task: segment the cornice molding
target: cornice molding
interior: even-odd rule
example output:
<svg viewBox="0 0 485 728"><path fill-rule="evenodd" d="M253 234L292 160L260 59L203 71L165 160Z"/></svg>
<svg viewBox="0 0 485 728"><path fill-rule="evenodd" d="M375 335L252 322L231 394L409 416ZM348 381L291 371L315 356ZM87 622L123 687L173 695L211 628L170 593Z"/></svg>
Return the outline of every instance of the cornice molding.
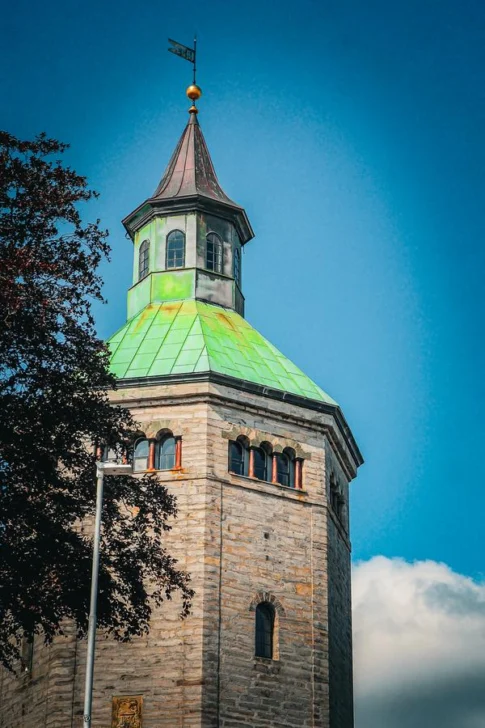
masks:
<svg viewBox="0 0 485 728"><path fill-rule="evenodd" d="M122 390L160 385L181 384L204 382L217 384L302 408L308 410L325 414L332 416L337 428L345 443L352 458L353 463L347 462L346 454L335 436L330 436L334 448L344 461L343 466L346 471L351 473L350 480L355 476L355 471L364 461L353 435L339 406L326 403L260 385L214 372L204 372L200 373L192 373L123 379L117 381L117 390ZM194 393L191 397L195 396L200 397L218 397L213 393ZM235 399L233 403L240 406L251 407L252 404ZM329 428L323 425L323 429L330 433ZM120 400L117 404L122 404L124 400ZM308 428L308 422L302 421ZM220 396L221 399L227 400L227 398Z"/></svg>
<svg viewBox="0 0 485 728"><path fill-rule="evenodd" d="M192 212L204 212L226 220L230 220L235 226L242 245L246 243L254 237L254 232L244 209L236 205L232 205L199 195L189 195L189 196L167 199L149 198L136 208L131 214L124 218L122 222L129 235L133 239L134 234L154 217L159 215L182 214Z"/></svg>

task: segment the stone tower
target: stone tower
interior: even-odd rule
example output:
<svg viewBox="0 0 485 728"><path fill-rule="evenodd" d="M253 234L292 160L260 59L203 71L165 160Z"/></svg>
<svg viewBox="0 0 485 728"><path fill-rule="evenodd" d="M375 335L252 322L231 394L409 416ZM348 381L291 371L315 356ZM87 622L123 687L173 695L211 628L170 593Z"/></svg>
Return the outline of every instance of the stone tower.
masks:
<svg viewBox="0 0 485 728"><path fill-rule="evenodd" d="M241 249L254 236L246 212L222 191L193 107L187 124L156 192L123 221L134 245L133 284L128 293L128 321L109 341L119 388L111 400L129 408L141 427L134 454L135 471L158 470L160 480L178 497L179 515L168 538L168 550L191 575L196 594L191 615L181 622L178 603L168 603L154 615L150 635L125 645L99 639L96 654L93 723L95 728L212 728L273 727L353 728L348 486L363 460L338 404L244 320ZM48 649L35 646L32 664L19 679L3 678L4 709L0 723L6 728L81 728L86 646L71 636L57 639Z"/></svg>

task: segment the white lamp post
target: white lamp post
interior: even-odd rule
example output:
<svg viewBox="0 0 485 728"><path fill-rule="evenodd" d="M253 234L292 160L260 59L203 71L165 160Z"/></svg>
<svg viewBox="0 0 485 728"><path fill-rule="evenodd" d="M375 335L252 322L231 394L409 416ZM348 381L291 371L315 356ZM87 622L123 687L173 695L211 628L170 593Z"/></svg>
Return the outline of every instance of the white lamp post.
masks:
<svg viewBox="0 0 485 728"><path fill-rule="evenodd" d="M83 722L85 728L91 728L91 719L93 684L97 612L98 579L99 569L102 510L104 475L127 475L133 472L132 465L118 464L114 462L96 462L97 483L96 506L96 512L94 534L90 607L88 627L87 656Z"/></svg>

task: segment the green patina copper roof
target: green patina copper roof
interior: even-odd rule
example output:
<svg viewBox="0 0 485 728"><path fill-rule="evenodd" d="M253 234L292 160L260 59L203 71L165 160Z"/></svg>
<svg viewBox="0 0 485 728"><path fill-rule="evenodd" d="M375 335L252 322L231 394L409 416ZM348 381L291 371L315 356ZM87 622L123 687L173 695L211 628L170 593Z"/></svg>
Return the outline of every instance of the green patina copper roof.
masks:
<svg viewBox="0 0 485 728"><path fill-rule="evenodd" d="M111 370L120 379L206 372L214 372L330 404L337 404L331 398L259 333L243 318L233 310L191 299L160 304L152 303L131 319L107 341L111 351Z"/></svg>

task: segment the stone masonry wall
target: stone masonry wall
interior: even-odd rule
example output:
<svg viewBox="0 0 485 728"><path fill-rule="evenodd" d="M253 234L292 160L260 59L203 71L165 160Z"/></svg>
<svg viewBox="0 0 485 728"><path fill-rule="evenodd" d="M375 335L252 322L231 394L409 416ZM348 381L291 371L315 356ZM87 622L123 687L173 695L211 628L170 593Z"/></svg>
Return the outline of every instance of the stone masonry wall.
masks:
<svg viewBox="0 0 485 728"><path fill-rule="evenodd" d="M207 405L201 404L178 405L161 408L148 406L138 407L135 414L148 436L167 426L183 438L183 470L177 473L161 473L160 478L178 498L179 515L167 539L167 549L191 575L193 586L196 592L191 616L182 622L179 617L180 605L178 598L165 604L153 614L150 636L138 638L127 644L116 643L98 634L96 654L93 711L93 727L104 728L111 726L111 705L113 695L144 695L144 728L172 728L179 726L199 728L201 724L202 640L204 581L204 564L201 555L201 543L207 506L204 490L199 487L200 477L206 466L206 439ZM81 728L82 722L86 647L85 642L77 644L74 639L58 637L50 647L36 646L32 676L25 674L17 679L2 671L0 723L3 728Z"/></svg>
<svg viewBox="0 0 485 728"><path fill-rule="evenodd" d="M325 430L333 425L329 416L204 383L118 391L114 396L130 408L148 437L167 427L183 438L182 471L160 472L160 478L178 498L179 515L167 540L167 548L191 574L196 594L191 615L181 622L178 599L154 613L150 635L124 645L98 637L92 728L110 728L112 696L143 695L143 728L260 728L273 727L351 728L352 700L351 670L349 553L328 510L325 480L326 458L335 457ZM1 672L1 728L81 728L85 667L85 643L78 643L69 629L66 637L58 637L50 647L35 647L33 672L16 679ZM276 447L299 447L304 463L303 492L228 473L228 442L239 431L255 441L267 440ZM262 600L273 601L277 612L275 660L254 657L255 605ZM339 432L330 433L343 453Z"/></svg>

